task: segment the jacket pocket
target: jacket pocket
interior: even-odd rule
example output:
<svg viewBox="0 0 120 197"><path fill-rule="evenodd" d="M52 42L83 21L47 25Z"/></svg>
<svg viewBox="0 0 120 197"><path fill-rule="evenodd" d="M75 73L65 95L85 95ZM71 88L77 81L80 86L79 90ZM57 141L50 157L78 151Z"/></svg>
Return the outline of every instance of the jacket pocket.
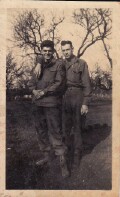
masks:
<svg viewBox="0 0 120 197"><path fill-rule="evenodd" d="M73 67L71 71L72 71L71 75L72 81L77 82L75 83L80 83L81 80L82 70L81 70L77 67Z"/></svg>
<svg viewBox="0 0 120 197"><path fill-rule="evenodd" d="M82 71L79 67L75 66L77 67L73 67L72 70L74 73L78 74L82 74Z"/></svg>
<svg viewBox="0 0 120 197"><path fill-rule="evenodd" d="M51 80L54 80L57 72L55 68L51 68L49 71Z"/></svg>
<svg viewBox="0 0 120 197"><path fill-rule="evenodd" d="M54 82L56 75L56 70L53 68L49 69L48 69L45 74L44 77L44 79L43 79L45 83L47 86Z"/></svg>
<svg viewBox="0 0 120 197"><path fill-rule="evenodd" d="M48 68L49 71L52 72L56 72L56 67L52 67Z"/></svg>

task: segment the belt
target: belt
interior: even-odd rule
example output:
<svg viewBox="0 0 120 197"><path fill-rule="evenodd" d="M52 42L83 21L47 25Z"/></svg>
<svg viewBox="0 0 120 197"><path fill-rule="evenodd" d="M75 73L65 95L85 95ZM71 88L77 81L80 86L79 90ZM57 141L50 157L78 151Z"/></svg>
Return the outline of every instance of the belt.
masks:
<svg viewBox="0 0 120 197"><path fill-rule="evenodd" d="M82 87L69 86L67 88L68 90L77 89L82 89Z"/></svg>

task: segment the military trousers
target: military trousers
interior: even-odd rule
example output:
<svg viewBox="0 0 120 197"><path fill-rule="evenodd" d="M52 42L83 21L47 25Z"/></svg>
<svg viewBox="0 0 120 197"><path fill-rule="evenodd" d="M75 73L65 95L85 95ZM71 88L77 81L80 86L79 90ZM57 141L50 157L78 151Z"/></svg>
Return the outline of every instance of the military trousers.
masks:
<svg viewBox="0 0 120 197"><path fill-rule="evenodd" d="M39 141L39 145L40 149L43 153L50 152L50 151L52 147L56 155L61 155L66 154L67 150L67 148L63 142L62 135L62 117L61 108L60 106L56 107L47 107L37 106L34 112L35 123L35 127L36 129Z"/></svg>
<svg viewBox="0 0 120 197"><path fill-rule="evenodd" d="M77 153L82 151L82 145L81 128L81 119L82 121L81 113L81 109L83 98L83 94L82 89L73 87L69 88L68 88L64 96L63 101L63 115L62 122L63 132L66 140L64 141L69 142L70 140L71 133L75 134L74 135L74 151Z"/></svg>

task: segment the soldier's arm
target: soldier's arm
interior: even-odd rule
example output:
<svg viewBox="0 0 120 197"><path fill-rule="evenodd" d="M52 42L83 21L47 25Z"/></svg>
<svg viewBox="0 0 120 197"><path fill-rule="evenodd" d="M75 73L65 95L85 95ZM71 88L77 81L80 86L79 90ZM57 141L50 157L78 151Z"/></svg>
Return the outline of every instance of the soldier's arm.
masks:
<svg viewBox="0 0 120 197"><path fill-rule="evenodd" d="M28 82L28 84L27 84L31 93L33 92L34 89L35 91L37 84L37 79L35 74L33 73L32 72L31 78Z"/></svg>
<svg viewBox="0 0 120 197"><path fill-rule="evenodd" d="M33 74L31 78L28 83L30 93L34 96L32 97L34 101L35 100L38 99L44 95L43 91L41 90L36 90L38 79L34 73Z"/></svg>
<svg viewBox="0 0 120 197"><path fill-rule="evenodd" d="M41 73L41 69L42 65L39 63L37 63L35 67L34 72L37 78L38 76L38 79Z"/></svg>
<svg viewBox="0 0 120 197"><path fill-rule="evenodd" d="M56 76L54 82L50 84L47 88L43 90L45 95L53 95L57 93L57 92L61 92L61 91L65 92L64 91L66 83L66 73L65 66L63 64L59 64L57 70Z"/></svg>
<svg viewBox="0 0 120 197"><path fill-rule="evenodd" d="M82 77L83 91L83 96L84 94L83 101L83 105L88 105L91 95L91 85L89 73L88 68L88 66L86 62L84 62L83 70L82 74L81 78Z"/></svg>
<svg viewBox="0 0 120 197"><path fill-rule="evenodd" d="M35 74L38 79L41 73L41 69L43 60L42 54L41 56L37 56L36 60L35 61L34 74Z"/></svg>
<svg viewBox="0 0 120 197"><path fill-rule="evenodd" d="M29 90L32 92L34 91L32 90L35 90L37 85L38 79L41 73L41 67L43 59L41 55L37 56L34 62L34 66L31 74L31 78L28 83Z"/></svg>

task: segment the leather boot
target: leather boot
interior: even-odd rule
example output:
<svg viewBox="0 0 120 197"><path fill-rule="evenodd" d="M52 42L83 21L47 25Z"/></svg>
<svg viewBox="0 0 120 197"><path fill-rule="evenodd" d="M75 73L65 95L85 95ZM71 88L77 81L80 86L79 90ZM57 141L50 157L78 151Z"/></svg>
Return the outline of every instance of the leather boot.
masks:
<svg viewBox="0 0 120 197"><path fill-rule="evenodd" d="M43 159L42 157L40 160L36 161L36 165L39 166L43 166L45 164L50 162L50 157L48 152L44 153Z"/></svg>
<svg viewBox="0 0 120 197"><path fill-rule="evenodd" d="M66 159L64 155L61 155L60 158L60 163L62 175L62 177L66 178L70 176L70 173L68 169Z"/></svg>

